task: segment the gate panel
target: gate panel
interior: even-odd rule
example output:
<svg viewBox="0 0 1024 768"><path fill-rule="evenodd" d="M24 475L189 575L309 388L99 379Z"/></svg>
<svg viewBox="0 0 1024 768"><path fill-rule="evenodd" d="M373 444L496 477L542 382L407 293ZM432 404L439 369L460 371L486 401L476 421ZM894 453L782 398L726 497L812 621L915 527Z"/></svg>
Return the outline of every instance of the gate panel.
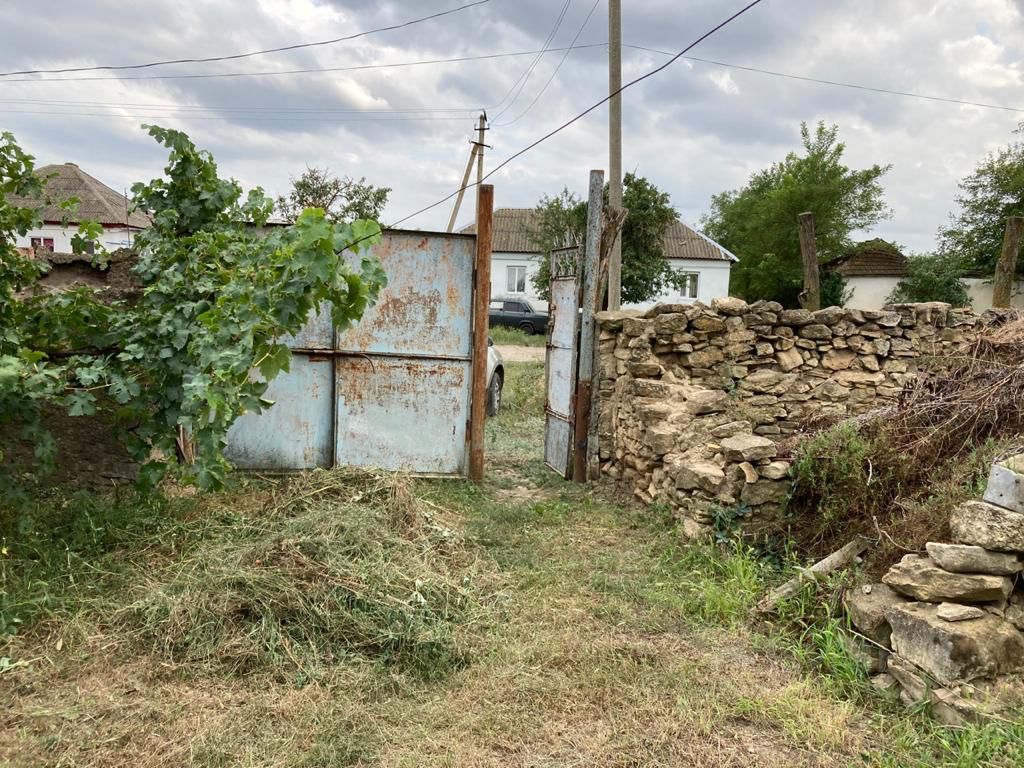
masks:
<svg viewBox="0 0 1024 768"><path fill-rule="evenodd" d="M567 479L572 474L573 442L573 426L575 418L575 395L577 372L577 340L579 323L580 289L577 278L576 262L578 257L578 248L553 250L551 257L551 274L549 312L549 333L546 354L545 457L545 464Z"/></svg>

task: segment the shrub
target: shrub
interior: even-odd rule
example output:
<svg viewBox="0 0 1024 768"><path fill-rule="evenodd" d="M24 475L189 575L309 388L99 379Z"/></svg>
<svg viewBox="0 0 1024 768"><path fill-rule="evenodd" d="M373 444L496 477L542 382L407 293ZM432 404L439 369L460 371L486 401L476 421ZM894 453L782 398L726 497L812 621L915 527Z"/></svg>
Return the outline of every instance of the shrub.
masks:
<svg viewBox="0 0 1024 768"><path fill-rule="evenodd" d="M961 280L962 264L957 257L941 254L911 256L907 262L907 274L896 286L887 298L887 302L896 303L910 303L939 301L948 303L956 307L967 307L972 304L965 283Z"/></svg>

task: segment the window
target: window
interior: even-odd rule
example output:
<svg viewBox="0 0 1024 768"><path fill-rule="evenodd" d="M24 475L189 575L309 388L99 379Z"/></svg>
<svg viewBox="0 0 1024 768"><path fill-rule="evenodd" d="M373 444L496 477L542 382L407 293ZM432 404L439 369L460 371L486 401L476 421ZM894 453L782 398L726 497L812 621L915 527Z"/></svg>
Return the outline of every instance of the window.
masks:
<svg viewBox="0 0 1024 768"><path fill-rule="evenodd" d="M41 250L54 251L54 238L34 237L30 237L32 250Z"/></svg>
<svg viewBox="0 0 1024 768"><path fill-rule="evenodd" d="M526 266L506 266L506 292L510 294L525 294L526 290Z"/></svg>
<svg viewBox="0 0 1024 768"><path fill-rule="evenodd" d="M699 273L691 272L680 272L681 284L680 290L683 297L694 299L698 298Z"/></svg>
<svg viewBox="0 0 1024 768"><path fill-rule="evenodd" d="M521 313L524 311L522 306L519 302L513 301L505 301L503 305L503 311L508 312Z"/></svg>

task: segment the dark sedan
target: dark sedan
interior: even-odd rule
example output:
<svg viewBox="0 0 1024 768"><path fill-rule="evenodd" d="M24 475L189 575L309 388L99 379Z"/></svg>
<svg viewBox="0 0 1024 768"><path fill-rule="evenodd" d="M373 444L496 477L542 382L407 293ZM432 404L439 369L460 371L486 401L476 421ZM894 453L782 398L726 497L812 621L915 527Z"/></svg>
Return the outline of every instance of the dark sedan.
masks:
<svg viewBox="0 0 1024 768"><path fill-rule="evenodd" d="M528 301L521 299L495 299L490 302L489 315L489 322L491 327L501 326L520 329L527 334L542 333L547 331L548 316L546 312L538 312Z"/></svg>

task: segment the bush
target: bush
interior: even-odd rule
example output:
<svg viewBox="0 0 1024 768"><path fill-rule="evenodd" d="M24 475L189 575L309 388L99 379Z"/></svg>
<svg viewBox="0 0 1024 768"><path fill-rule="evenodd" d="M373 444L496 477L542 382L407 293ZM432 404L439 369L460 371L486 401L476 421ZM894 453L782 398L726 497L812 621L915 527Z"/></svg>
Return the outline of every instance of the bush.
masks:
<svg viewBox="0 0 1024 768"><path fill-rule="evenodd" d="M963 269L959 258L943 254L914 255L907 260L907 274L896 286L885 301L892 303L910 303L940 301L948 303L955 307L968 307L972 304L965 285L961 278Z"/></svg>

